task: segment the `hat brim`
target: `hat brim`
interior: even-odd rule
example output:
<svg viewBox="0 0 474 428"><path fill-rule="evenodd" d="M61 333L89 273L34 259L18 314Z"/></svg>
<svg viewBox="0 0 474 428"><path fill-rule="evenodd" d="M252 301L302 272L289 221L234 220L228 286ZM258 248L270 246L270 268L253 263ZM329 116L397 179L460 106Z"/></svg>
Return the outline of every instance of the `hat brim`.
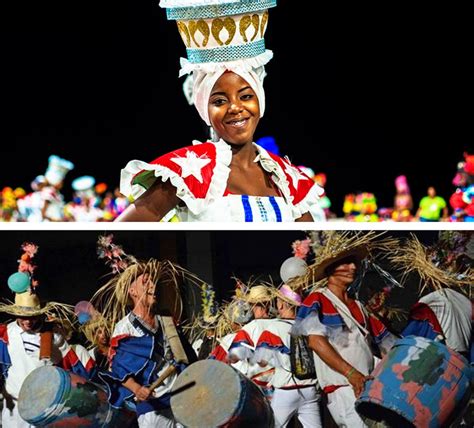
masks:
<svg viewBox="0 0 474 428"><path fill-rule="evenodd" d="M276 295L276 297L284 301L289 304L293 305L294 306L301 306L301 303L295 301L284 295L279 292L277 292Z"/></svg>
<svg viewBox="0 0 474 428"><path fill-rule="evenodd" d="M356 263L359 263L368 256L369 252L367 246L364 245L346 250L345 250L336 255L330 257L324 260L312 269L311 276L314 281L318 281L328 276L328 268L346 258L351 256L355 258Z"/></svg>
<svg viewBox="0 0 474 428"><path fill-rule="evenodd" d="M50 307L38 308L28 308L20 306L13 304L0 304L0 312L6 313L12 315L20 317L32 317L44 315L50 311Z"/></svg>

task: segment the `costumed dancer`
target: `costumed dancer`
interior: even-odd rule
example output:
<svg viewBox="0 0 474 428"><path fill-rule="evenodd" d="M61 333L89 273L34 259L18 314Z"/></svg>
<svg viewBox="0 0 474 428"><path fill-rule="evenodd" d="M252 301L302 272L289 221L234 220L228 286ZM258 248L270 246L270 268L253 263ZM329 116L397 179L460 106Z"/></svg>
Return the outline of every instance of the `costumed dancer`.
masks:
<svg viewBox="0 0 474 428"><path fill-rule="evenodd" d="M84 367L74 351L68 344L61 332L61 324L67 324L69 318L74 316L69 306L61 303L49 302L43 307L37 294L38 282L32 277L35 267L32 261L39 247L31 243L24 243L22 247L23 253L19 262L19 271L11 275L8 280L8 286L15 294L15 302L0 303L0 311L15 316L15 320L6 324L0 324L0 379L4 401L2 413L2 427L20 428L32 426L21 418L18 412L17 401L20 389L26 377L34 370L47 364L54 364L88 379L92 367Z"/></svg>
<svg viewBox="0 0 474 428"><path fill-rule="evenodd" d="M259 337L267 327L271 321L270 314L270 308L272 303L273 297L270 286L262 284L250 286L241 299L249 304L253 313L253 320L244 325L236 334L229 348L229 360L234 363L238 361L246 362L247 371L242 373L258 385L267 398L271 399L273 392L273 388L269 382L274 373L274 367L270 364L264 368L255 362L254 358L254 354Z"/></svg>
<svg viewBox="0 0 474 428"><path fill-rule="evenodd" d="M264 67L274 54L265 48L264 37L269 15L268 9L277 5L275 0L262 1L258 0L162 0L159 5L166 8L168 19L175 20L186 47L188 59L181 59L180 76L192 73L193 84L192 100L201 117L212 130L213 140L178 149L159 157L150 163L133 160L121 172L121 193L136 200L118 219L124 221L159 221L174 208L180 221L221 221L260 222L313 221L313 209L317 219L321 209L317 202L323 190L287 159L271 153L254 143L254 132L265 109L265 95L263 87Z"/></svg>
<svg viewBox="0 0 474 428"><path fill-rule="evenodd" d="M411 210L413 209L413 202L406 176L404 175L399 175L395 180L396 194L394 198L394 206L392 214L392 219L399 222L410 221L412 218Z"/></svg>
<svg viewBox="0 0 474 428"><path fill-rule="evenodd" d="M442 231L438 241L430 247L425 247L415 236L399 247L400 251L395 256L391 257L392 261L407 273L416 272L420 278L420 291L421 297L415 305L411 308L407 325L402 332L403 336L412 335L421 336L430 339L440 341L469 360L471 359L473 311L472 302L466 295L474 283L474 271L472 267L474 260L474 231Z"/></svg>
<svg viewBox="0 0 474 428"><path fill-rule="evenodd" d="M371 252L379 245L385 248L391 244L376 240L376 233L346 233L328 232L318 236L314 235L312 244L315 260L308 268L307 274L299 281L299 285L312 286L313 290L301 304L291 334L308 336L308 347L314 351L314 359L318 381L327 397L327 407L337 425L352 428L366 426L356 411L354 405L356 398L362 391L370 373L374 366L374 351L378 353L391 347L395 338L380 320L367 312L363 305L348 293L349 286L353 283L362 260L371 256Z"/></svg>
<svg viewBox="0 0 474 428"><path fill-rule="evenodd" d="M103 210L98 207L99 204L98 197L95 190L95 178L91 176L81 176L72 181L71 186L74 191L74 201L66 205L66 212L72 221L79 222L95 222L101 220L104 216Z"/></svg>
<svg viewBox="0 0 474 428"><path fill-rule="evenodd" d="M464 153L465 160L458 163L458 168L457 173L453 180L453 183L456 187L456 191L451 196L449 202L453 210L453 213L450 218L450 221L463 221L470 222L474 221L474 156L467 153Z"/></svg>
<svg viewBox="0 0 474 428"><path fill-rule="evenodd" d="M248 369L248 361L240 361L231 360L229 356L229 351L237 332L241 330L244 325L251 321L253 316L251 306L246 302L237 297L231 301L223 305L221 309L222 314L219 318L216 328L216 333L217 345L210 354L209 359L214 359L230 365L242 373L247 373Z"/></svg>
<svg viewBox="0 0 474 428"><path fill-rule="evenodd" d="M290 331L294 323L297 308L301 305L302 297L286 284L283 284L275 293L279 318L273 319L266 327L258 339L254 358L258 364L265 368L269 365L276 367L270 383L275 389L271 403L275 418L275 427L286 427L295 414L304 428L322 427L320 412L320 397L312 357L309 353L312 372L301 373L303 360L298 360L298 343L294 336L290 336Z"/></svg>
<svg viewBox="0 0 474 428"><path fill-rule="evenodd" d="M177 311L175 319L179 318L182 306L178 285L183 277L194 284L199 285L203 283L182 268L168 261L160 261L153 259L146 261L138 261L133 257L125 254L122 248L112 242L112 235L99 237L99 257L108 258L116 276L95 293L91 302L111 324L113 331L111 335L109 356L110 362L110 371L98 374L107 387L110 405L117 408L124 406L136 409L139 427L169 427L180 426L174 420L170 406L170 392L179 372L196 359L194 352L176 326L172 314ZM157 306L161 302L171 302L167 307L162 310L162 315L158 315Z"/></svg>

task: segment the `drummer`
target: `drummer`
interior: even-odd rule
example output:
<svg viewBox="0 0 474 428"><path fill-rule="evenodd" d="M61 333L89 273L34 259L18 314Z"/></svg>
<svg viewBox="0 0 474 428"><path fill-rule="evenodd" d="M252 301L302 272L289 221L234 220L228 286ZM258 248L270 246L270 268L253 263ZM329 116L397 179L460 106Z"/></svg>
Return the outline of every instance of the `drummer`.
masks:
<svg viewBox="0 0 474 428"><path fill-rule="evenodd" d="M14 316L15 320L6 324L0 324L0 379L1 391L4 398L1 427L22 428L31 426L19 416L17 402L21 386L25 379L33 370L46 364L54 364L87 378L88 374L74 351L67 342L61 332L61 325L68 325L67 317L68 311L66 305L53 302L41 305L37 290L38 284L32 275L35 267L31 261L39 248L35 244L25 243L22 247L24 252L20 260L19 271L9 276L8 283L9 287L15 294L15 302L0 303L0 311ZM70 312L71 318L74 314Z"/></svg>
<svg viewBox="0 0 474 428"><path fill-rule="evenodd" d="M178 292L178 278L184 270L168 261L161 261L154 259L146 261L138 261L131 256L120 253L121 268L115 277L100 289L91 300L95 307L102 308L101 313L110 323L113 329L109 350L110 370L99 374L108 391L110 404L117 408L124 406L135 408L139 427L175 427L180 426L174 419L170 405L170 392L179 372L196 359L194 351L175 325L172 317L164 314L174 312L169 308L160 310L162 315L158 315L158 285L166 284L166 292L180 300ZM109 243L109 254L119 254L121 247ZM163 300L168 296L161 295Z"/></svg>
<svg viewBox="0 0 474 428"><path fill-rule="evenodd" d="M404 245L400 246L400 255L396 257L397 264L407 272L412 271L418 272L423 280L422 295L410 311L408 324L402 332L404 336L415 335L441 341L451 349L470 359L473 316L473 302L465 295L469 293L469 288L474 282L474 271L468 269L468 257L461 257L468 254L467 248L474 242L474 233L466 231L443 231L439 240L429 247L424 246L416 238L412 238Z"/></svg>
<svg viewBox="0 0 474 428"><path fill-rule="evenodd" d="M345 234L334 233L316 256L314 264L310 265L307 277L316 282L326 279L327 285L316 289L304 300L298 312L296 321L292 329L292 334L308 336L308 345L314 352L314 356L317 378L326 395L328 410L338 426L362 427L366 426L356 411L354 404L357 397L362 391L374 364L374 347L390 348L395 338L378 319L368 313L361 303L349 296L348 288L353 282L362 260L370 254L371 235L361 234L354 239Z"/></svg>

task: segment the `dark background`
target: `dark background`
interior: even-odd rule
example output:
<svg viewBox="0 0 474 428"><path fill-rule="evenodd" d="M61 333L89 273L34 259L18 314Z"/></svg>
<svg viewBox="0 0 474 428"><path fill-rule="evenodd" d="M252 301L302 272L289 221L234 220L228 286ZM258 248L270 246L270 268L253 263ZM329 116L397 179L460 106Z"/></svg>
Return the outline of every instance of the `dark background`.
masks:
<svg viewBox="0 0 474 428"><path fill-rule="evenodd" d="M469 40L466 11L428 5L373 4L302 2L280 0L277 7L271 10L266 42L276 55L267 68L267 110L255 137L275 135L282 154L288 154L291 160L327 174L327 193L339 215L345 193L370 190L378 196L379 207L393 205L394 177L406 173L416 204L425 193L427 186L434 185L445 199L454 191L451 181L463 152L472 148L466 104L472 99L468 77ZM179 58L185 51L174 22L168 22L157 0L129 0L113 2L17 2L13 10L1 5L0 42L2 78L0 128L1 150L0 185L29 187L29 183L37 174L44 173L49 155L56 154L74 162L77 167L68 175L64 192L70 197L69 185L72 178L89 173L114 188L118 183L120 170L130 159L150 160L172 149L190 144L192 139L206 139L207 131L194 108L188 105L181 90L182 80L178 80Z"/></svg>
<svg viewBox="0 0 474 428"><path fill-rule="evenodd" d="M228 300L234 291L236 277L246 282L252 279L272 280L275 285L280 285L280 265L292 255L291 245L294 240L306 238L303 231L176 231L172 232L152 231L114 231L114 242L123 246L124 251L140 259L154 258L171 260L178 263L215 287L217 301ZM14 295L7 286L8 277L18 269L17 261L22 253L20 247L23 242L30 241L40 246L34 261L37 266L35 277L39 282L38 294L45 301L57 301L74 305L82 300L89 300L93 293L110 279L111 271L96 254L96 241L101 232L93 231L2 231L0 251L0 296L13 301ZM415 302L418 289L418 277L412 274L407 281L404 289L393 292L393 303L406 310ZM424 245L430 245L437 239L438 231L413 231ZM373 289L383 284L379 276L369 275L365 284ZM386 235L400 238L410 236L406 231L389 231ZM399 280L400 273L385 266ZM188 311L190 302L197 299L186 298ZM0 313L0 319L11 317Z"/></svg>

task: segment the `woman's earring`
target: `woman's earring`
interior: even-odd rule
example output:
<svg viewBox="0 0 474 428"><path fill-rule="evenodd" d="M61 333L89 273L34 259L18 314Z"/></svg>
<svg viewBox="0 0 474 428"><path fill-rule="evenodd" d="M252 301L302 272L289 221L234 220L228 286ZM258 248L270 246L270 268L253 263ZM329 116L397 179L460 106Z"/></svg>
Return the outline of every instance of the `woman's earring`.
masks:
<svg viewBox="0 0 474 428"><path fill-rule="evenodd" d="M221 139L219 137L212 126L210 128L210 138L212 142L217 142Z"/></svg>

